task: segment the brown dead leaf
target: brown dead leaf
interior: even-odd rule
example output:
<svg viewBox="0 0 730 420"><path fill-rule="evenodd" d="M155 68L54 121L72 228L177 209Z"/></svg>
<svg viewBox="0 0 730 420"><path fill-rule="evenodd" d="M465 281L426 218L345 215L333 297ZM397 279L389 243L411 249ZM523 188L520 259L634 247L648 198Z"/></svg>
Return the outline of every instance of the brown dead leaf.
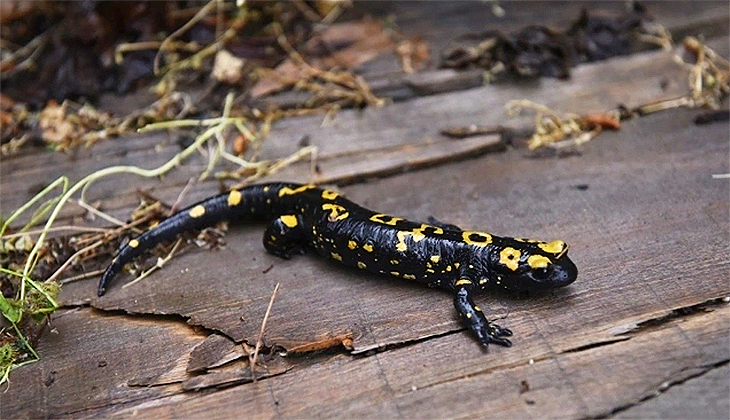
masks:
<svg viewBox="0 0 730 420"><path fill-rule="evenodd" d="M617 116L611 114L605 113L595 113L591 114L584 115L579 118L580 122L590 127L597 127L606 128L614 130L620 130L620 122Z"/></svg>
<svg viewBox="0 0 730 420"><path fill-rule="evenodd" d="M311 66L320 70L327 70L337 68L352 70L383 53L393 51L393 43L383 29L381 24L371 19L367 18L359 22L338 24L333 25L320 35L308 41L304 49L307 55L311 55L324 46L326 51L334 51L325 57L308 59L308 62ZM257 98L278 91L296 83L304 78L307 73L289 57L273 70L265 75L251 89L252 98Z"/></svg>
<svg viewBox="0 0 730 420"><path fill-rule="evenodd" d="M6 111L8 111L12 109L15 104L15 101L11 98L1 93L0 94L0 109Z"/></svg>
<svg viewBox="0 0 730 420"><path fill-rule="evenodd" d="M44 141L60 150L85 142L89 144L103 135L93 135L93 133L106 127L113 123L110 114L99 111L90 106L79 106L68 101L61 104L51 100L41 112L39 119L39 125L42 131L42 137Z"/></svg>
<svg viewBox="0 0 730 420"><path fill-rule="evenodd" d="M249 143L250 143L249 139L245 136L241 134L234 139L232 148L235 155L238 156L242 156L248 149Z"/></svg>
<svg viewBox="0 0 730 420"><path fill-rule="evenodd" d="M421 36L417 36L400 42L396 48L396 52L400 58L402 67L405 73L411 74L426 67L429 61L430 55L430 47Z"/></svg>
<svg viewBox="0 0 730 420"><path fill-rule="evenodd" d="M66 113L63 106L54 101L49 101L48 105L41 111L40 120L40 126L42 130L42 137L45 142L58 145L71 142L73 138L80 134L71 122L66 119Z"/></svg>

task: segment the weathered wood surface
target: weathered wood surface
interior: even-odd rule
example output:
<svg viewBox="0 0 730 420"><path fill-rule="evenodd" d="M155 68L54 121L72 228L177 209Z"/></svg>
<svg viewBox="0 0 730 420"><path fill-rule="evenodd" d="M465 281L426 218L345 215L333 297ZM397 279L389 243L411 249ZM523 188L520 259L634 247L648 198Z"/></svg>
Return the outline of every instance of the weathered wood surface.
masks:
<svg viewBox="0 0 730 420"><path fill-rule="evenodd" d="M728 381L707 379L727 368L730 308L717 297L728 296L730 188L726 180L711 179L713 173L728 173L728 123L694 126L695 110L675 110L626 122L619 132L606 132L568 158L535 159L516 149L471 160L443 163L458 152L494 145L492 136L460 142L439 137L439 129L455 125L505 123L502 107L509 99L526 98L566 111L601 111L622 102L631 105L683 94L685 76L667 53L649 52L576 68L569 82L546 80L530 86L490 86L420 98L360 112L345 111L323 127L317 117L289 120L277 125L265 151L270 157L292 152L305 133L321 150L322 180L333 181L374 168L374 174L392 172L430 155L415 165L440 164L429 169L341 188L351 199L383 212L423 220L430 216L463 226L490 230L497 234L565 239L580 270L579 280L566 290L524 300L501 295L480 297L479 302L516 333L513 349L492 347L484 354L456 320L449 295L401 282L356 273L310 256L283 261L266 254L260 245L262 227L234 227L226 237L227 248L217 251L191 250L146 280L123 290L121 277L103 299L93 297L95 280L68 284L62 292L63 303L82 307L61 310L54 322L55 331L38 345L44 360L14 373L9 391L0 395L1 417L117 416L168 417L402 417L646 417L687 413L706 418L728 417ZM53 154L30 155L2 162L3 204L26 200L29 188L52 179L51 174L73 174L77 179L92 169L119 163L160 164L179 150L172 139L168 145L150 151L148 136L101 144L66 161ZM204 167L201 158L164 179L163 185L131 178L101 180L90 192L113 214L124 218L133 202L134 189L155 186L154 194L172 202L187 178ZM275 283L282 283L264 337L267 345L278 344L290 350L318 346L332 348L324 354L285 357L263 355L258 382L252 383L239 341L254 342ZM194 187L185 201L192 202L216 191L215 182ZM301 164L276 179L308 180L307 165ZM660 11L684 23L677 11L690 14L683 6ZM335 345L351 338L357 357ZM712 393L689 385L702 380L714 387ZM727 56L726 37L711 43ZM44 163L43 170L27 169L31 163ZM709 301L703 310L682 310ZM202 394L185 390L210 389Z"/></svg>

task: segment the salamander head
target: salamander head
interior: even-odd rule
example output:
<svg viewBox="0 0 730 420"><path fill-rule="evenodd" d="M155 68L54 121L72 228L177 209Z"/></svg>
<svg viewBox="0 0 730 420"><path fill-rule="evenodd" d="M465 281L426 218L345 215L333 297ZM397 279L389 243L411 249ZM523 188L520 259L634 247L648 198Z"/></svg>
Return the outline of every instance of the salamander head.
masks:
<svg viewBox="0 0 730 420"><path fill-rule="evenodd" d="M549 243L519 238L504 238L490 257L493 268L496 272L498 285L509 290L518 291L537 291L554 289L568 285L576 280L577 274L577 269L573 262L567 257L568 246L565 242L558 240Z"/></svg>

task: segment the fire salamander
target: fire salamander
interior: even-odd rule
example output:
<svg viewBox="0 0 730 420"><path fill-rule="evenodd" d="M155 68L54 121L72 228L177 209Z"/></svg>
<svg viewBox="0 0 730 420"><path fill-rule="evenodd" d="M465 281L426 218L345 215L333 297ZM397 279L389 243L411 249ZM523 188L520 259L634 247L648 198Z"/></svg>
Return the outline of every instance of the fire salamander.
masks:
<svg viewBox="0 0 730 420"><path fill-rule="evenodd" d="M444 289L453 294L455 307L464 322L483 346L493 343L510 347L512 331L489 322L480 308L472 300L472 294L492 288L502 288L513 291L547 290L568 285L577 278L577 268L567 256L568 244L559 240L548 242L495 236L485 232L463 230L451 225L417 223L368 210L346 199L336 192L309 185L272 183L251 186L212 197L180 211L124 246L103 274L98 287L98 295L102 296L113 278L129 262L144 251L185 231L207 227L223 220L245 220L269 222L264 234L263 243L268 252L286 259L309 248L326 257L358 269L397 277Z"/></svg>

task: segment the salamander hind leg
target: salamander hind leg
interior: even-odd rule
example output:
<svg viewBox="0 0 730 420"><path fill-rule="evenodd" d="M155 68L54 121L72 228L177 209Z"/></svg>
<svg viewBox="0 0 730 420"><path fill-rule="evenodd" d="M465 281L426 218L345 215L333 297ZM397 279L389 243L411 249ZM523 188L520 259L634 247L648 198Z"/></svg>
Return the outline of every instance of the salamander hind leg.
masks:
<svg viewBox="0 0 730 420"><path fill-rule="evenodd" d="M302 218L300 215L282 215L271 222L265 231L263 239L263 243L265 248L268 252L281 258L288 259L294 254L303 254L305 251L305 238L303 233Z"/></svg>
<svg viewBox="0 0 730 420"><path fill-rule="evenodd" d="M512 344L510 340L506 338L512 335L512 332L508 329L489 323L484 314L479 307L475 305L471 298L469 287L461 286L455 290L454 303L456 309L459 313L463 321L469 328L483 346L488 347L489 343L493 343L508 347Z"/></svg>

